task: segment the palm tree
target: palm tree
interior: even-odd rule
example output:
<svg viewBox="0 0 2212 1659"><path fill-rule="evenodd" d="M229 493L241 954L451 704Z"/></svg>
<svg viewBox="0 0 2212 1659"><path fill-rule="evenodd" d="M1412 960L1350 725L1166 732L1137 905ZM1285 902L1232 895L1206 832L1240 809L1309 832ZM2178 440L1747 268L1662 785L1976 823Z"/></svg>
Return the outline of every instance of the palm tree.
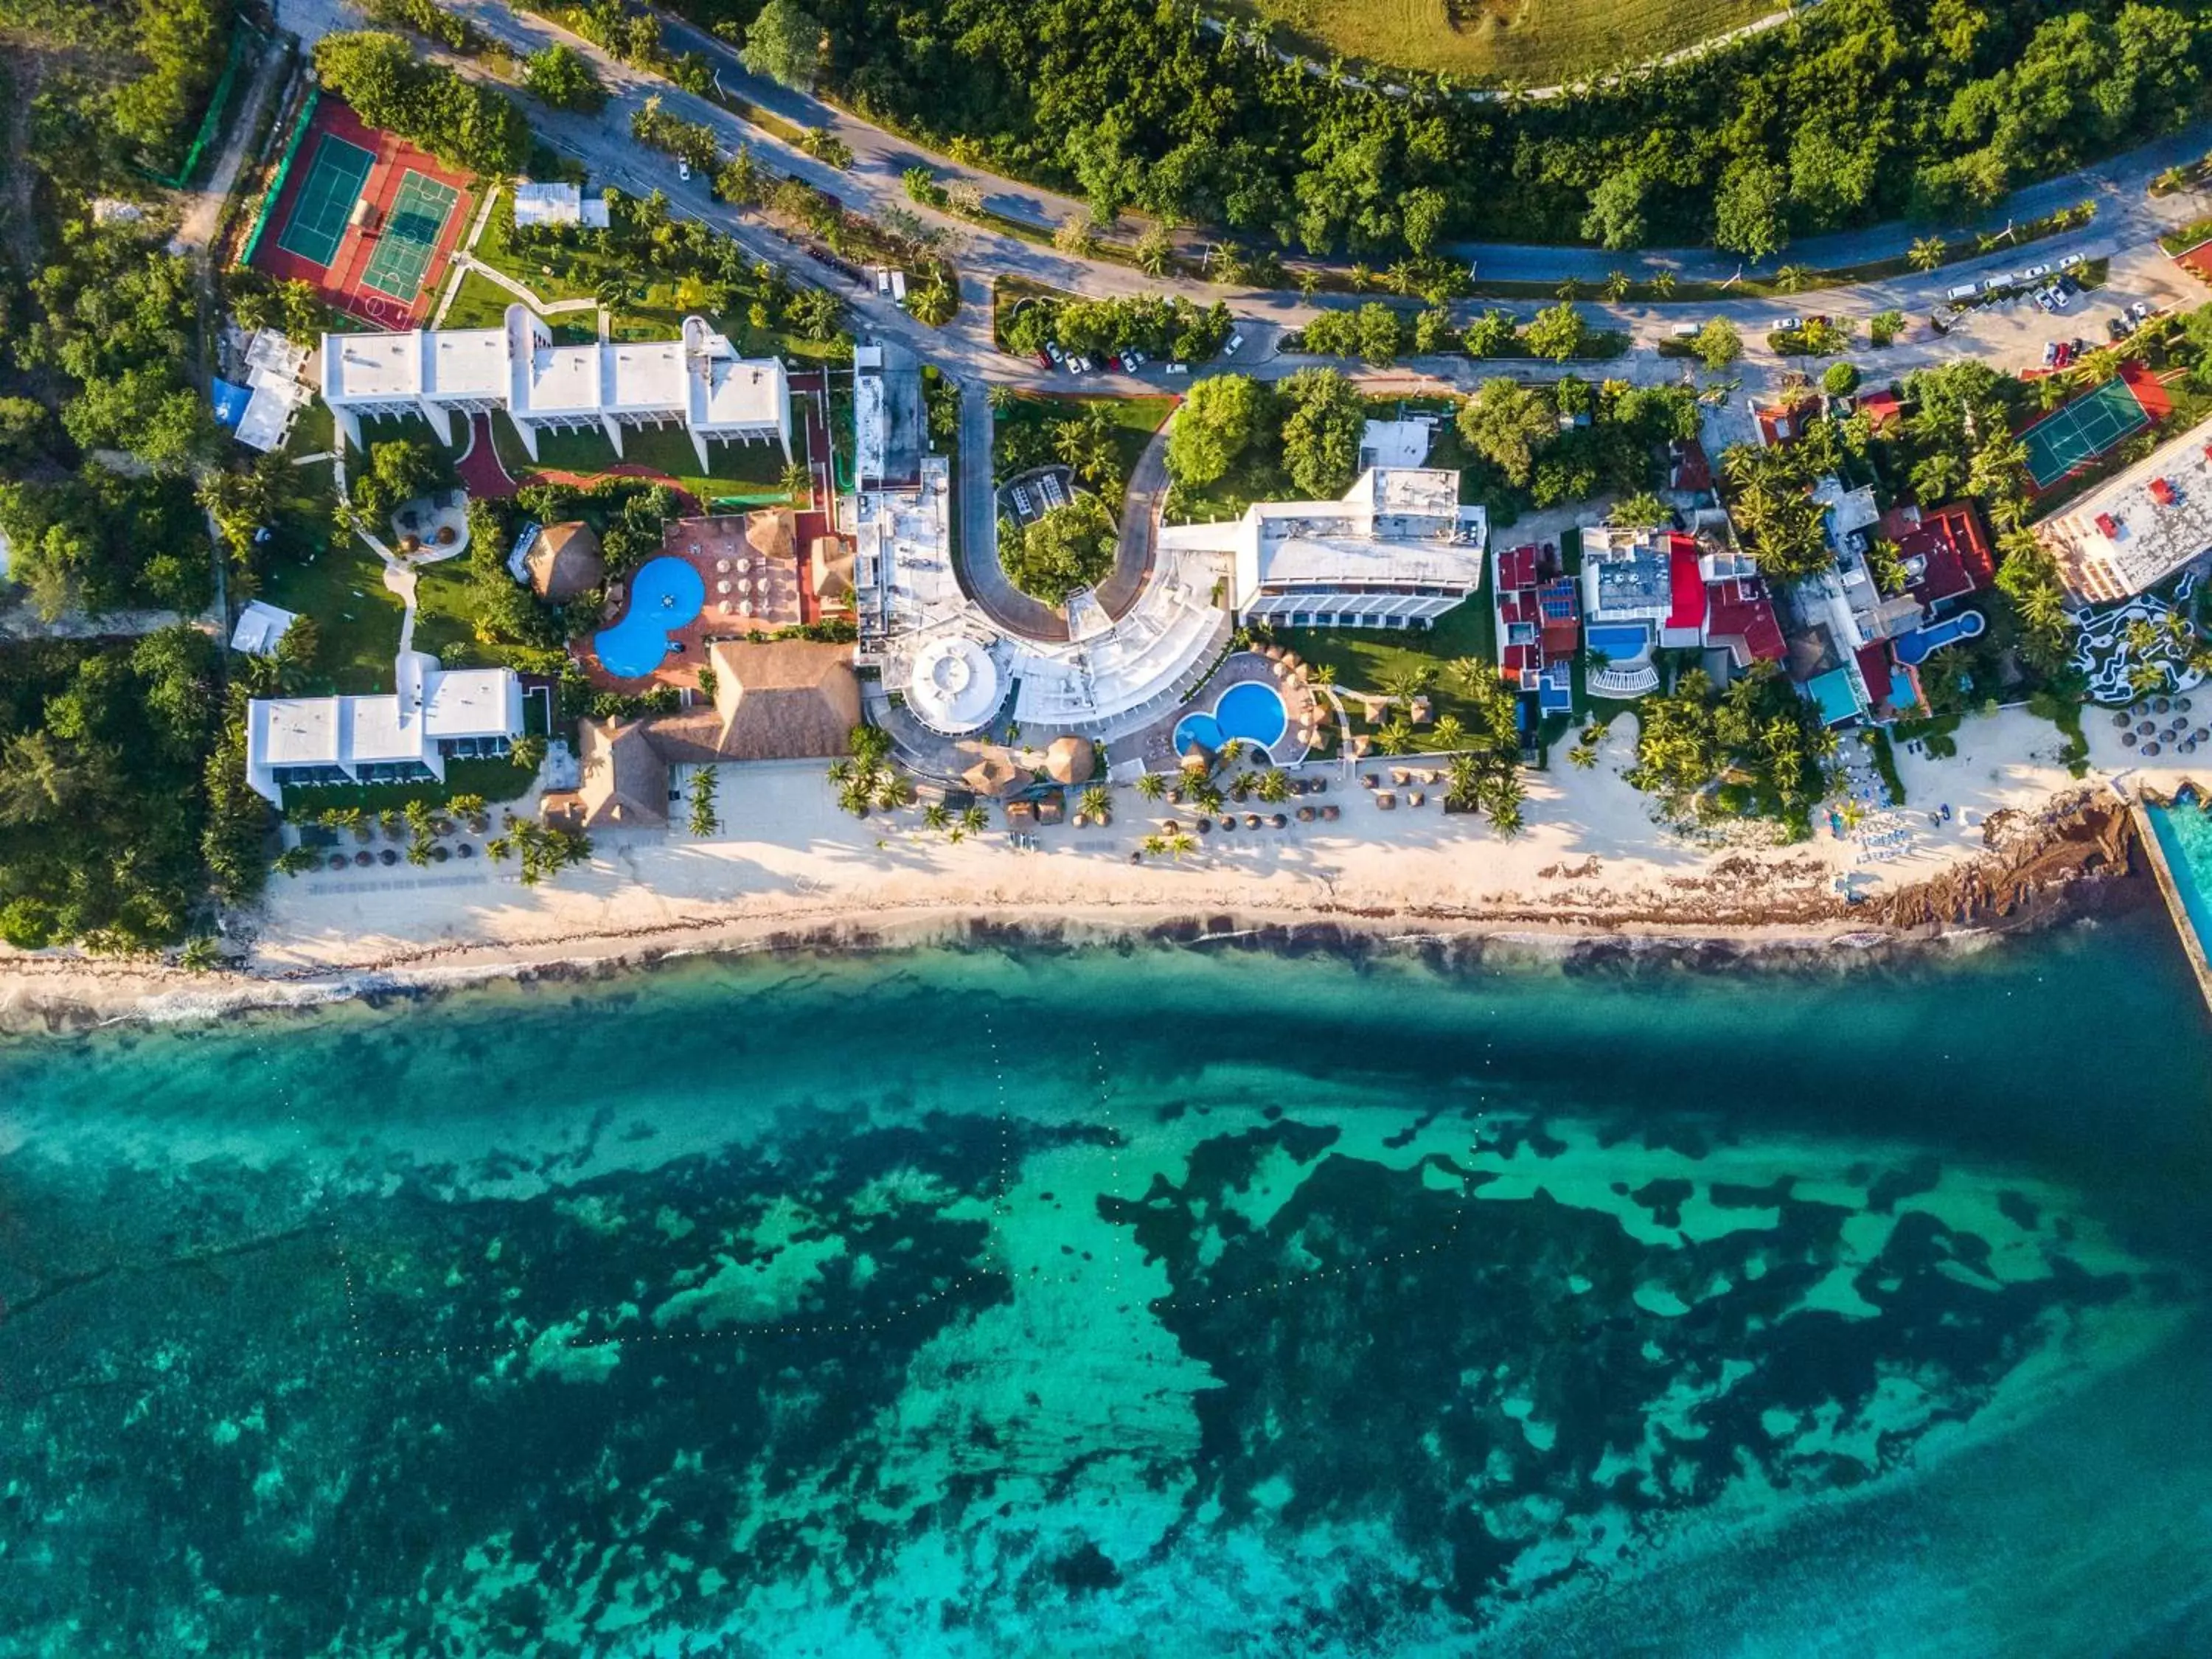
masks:
<svg viewBox="0 0 2212 1659"><path fill-rule="evenodd" d="M1139 794L1147 801L1158 801L1166 792L1168 781L1164 774L1147 770L1139 777L1135 786Z"/></svg>
<svg viewBox="0 0 2212 1659"><path fill-rule="evenodd" d="M1604 293L1609 301L1618 303L1626 299L1632 285L1632 279L1625 270L1616 269L1609 272L1604 285Z"/></svg>
<svg viewBox="0 0 2212 1659"><path fill-rule="evenodd" d="M1080 798L1079 809L1091 823L1103 825L1110 823L1112 813L1112 797L1110 790L1104 786L1095 784L1085 789Z"/></svg>
<svg viewBox="0 0 2212 1659"><path fill-rule="evenodd" d="M1914 270L1923 272L1933 270L1943 263L1948 251L1944 240L1940 236L1929 235L1915 239L1910 246L1906 258Z"/></svg>
<svg viewBox="0 0 2212 1659"><path fill-rule="evenodd" d="M1479 657L1465 656L1452 660L1446 667L1445 673L1454 689L1466 697L1480 696L1498 677L1498 670L1496 665Z"/></svg>
<svg viewBox="0 0 2212 1659"><path fill-rule="evenodd" d="M969 833L981 834L988 829L989 821L988 810L979 803L967 808L962 815L962 827Z"/></svg>
<svg viewBox="0 0 2212 1659"><path fill-rule="evenodd" d="M1402 717L1392 719L1375 733L1375 745L1381 753L1390 756L1404 755L1413 745L1414 734L1411 725Z"/></svg>
<svg viewBox="0 0 2212 1659"><path fill-rule="evenodd" d="M1443 750L1452 750L1462 748L1467 741L1468 732L1464 723L1455 715L1447 714L1436 721L1431 731L1431 738L1436 747Z"/></svg>
<svg viewBox="0 0 2212 1659"><path fill-rule="evenodd" d="M1307 672L1309 680L1314 684L1322 686L1334 685L1339 673L1334 664L1328 663L1309 665Z"/></svg>
<svg viewBox="0 0 2212 1659"><path fill-rule="evenodd" d="M1796 294L1808 283L1813 274L1809 267L1797 264L1783 265L1775 272L1774 283L1778 291L1786 294Z"/></svg>
<svg viewBox="0 0 2212 1659"><path fill-rule="evenodd" d="M1426 691L1434 682L1436 670L1432 664L1418 660L1395 665L1377 678L1379 689L1387 696L1409 704Z"/></svg>
<svg viewBox="0 0 2212 1659"><path fill-rule="evenodd" d="M925 829L934 833L941 833L950 826L951 820L950 810L940 801L933 801L925 806L922 815L922 823Z"/></svg>
<svg viewBox="0 0 2212 1659"><path fill-rule="evenodd" d="M1288 777L1281 771L1270 769L1260 778L1255 792L1262 801L1271 804L1279 803L1287 799L1291 792Z"/></svg>
<svg viewBox="0 0 2212 1659"><path fill-rule="evenodd" d="M1671 298L1677 288L1678 278L1672 270L1662 269L1653 275L1650 281L1655 297L1663 301Z"/></svg>
<svg viewBox="0 0 2212 1659"><path fill-rule="evenodd" d="M1155 858L1164 856L1169 851L1168 839L1161 834L1155 833L1146 836L1139 844L1139 851L1146 857Z"/></svg>
<svg viewBox="0 0 2212 1659"><path fill-rule="evenodd" d="M1570 749L1568 756L1571 763L1578 769L1591 769L1596 765L1598 757L1595 748L1587 744L1580 744Z"/></svg>
<svg viewBox="0 0 2212 1659"><path fill-rule="evenodd" d="M1199 845L1196 836L1188 830L1179 830L1166 838L1166 848L1170 856L1178 860L1196 853Z"/></svg>
<svg viewBox="0 0 2212 1659"><path fill-rule="evenodd" d="M986 393L986 401L993 411L1002 414L1014 406L1018 396L1011 385L1002 382L992 384Z"/></svg>
<svg viewBox="0 0 2212 1659"><path fill-rule="evenodd" d="M1559 283L1554 290L1556 297L1564 301L1572 301L1581 298L1582 286L1578 279L1570 276Z"/></svg>
<svg viewBox="0 0 2212 1659"><path fill-rule="evenodd" d="M1462 755L1454 757L1447 767L1445 804L1455 811L1473 811L1480 805L1482 790L1482 770L1472 756Z"/></svg>
<svg viewBox="0 0 2212 1659"><path fill-rule="evenodd" d="M831 762L826 771L827 781L834 786L842 787L852 782L856 775L855 763L852 759L842 757Z"/></svg>
<svg viewBox="0 0 2212 1659"><path fill-rule="evenodd" d="M780 487L795 503L811 501L812 480L811 471L806 464L794 460L787 464L780 477Z"/></svg>

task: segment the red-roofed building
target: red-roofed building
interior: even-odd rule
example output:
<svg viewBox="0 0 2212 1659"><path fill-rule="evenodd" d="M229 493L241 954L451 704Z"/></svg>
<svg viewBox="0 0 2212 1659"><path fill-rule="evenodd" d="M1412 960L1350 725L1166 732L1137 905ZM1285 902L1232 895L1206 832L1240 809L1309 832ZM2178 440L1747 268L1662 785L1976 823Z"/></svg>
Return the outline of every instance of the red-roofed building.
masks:
<svg viewBox="0 0 2212 1659"><path fill-rule="evenodd" d="M1860 647L1854 655L1871 702L1877 707L1889 701L1893 689L1892 661L1887 641L1875 641Z"/></svg>
<svg viewBox="0 0 2212 1659"><path fill-rule="evenodd" d="M1807 422L1817 415L1820 406L1819 397L1808 393L1784 404L1763 404L1753 400L1749 404L1761 446L1772 448L1785 446L1801 436Z"/></svg>
<svg viewBox="0 0 2212 1659"><path fill-rule="evenodd" d="M1983 591L1993 583L1996 568L1992 550L1978 514L1970 502L1960 501L1929 511L1909 507L1893 509L1882 520L1881 532L1894 546L1905 570L1909 592L1925 606Z"/></svg>
<svg viewBox="0 0 2212 1659"><path fill-rule="evenodd" d="M1700 550L1694 538L1676 532L1668 538L1669 608L1661 632L1661 645L1671 648L1693 647L1702 643L1706 615L1706 591L1699 562Z"/></svg>
<svg viewBox="0 0 2212 1659"><path fill-rule="evenodd" d="M1873 430L1879 432L1901 418L1902 406L1896 392L1885 388L1859 395L1856 401L1856 411L1868 417Z"/></svg>
<svg viewBox="0 0 2212 1659"><path fill-rule="evenodd" d="M1502 677L1518 691L1535 696L1542 713L1566 712L1571 708L1571 663L1581 635L1575 583L1563 574L1550 551L1534 544L1496 550L1493 597Z"/></svg>
<svg viewBox="0 0 2212 1659"><path fill-rule="evenodd" d="M1687 493L1710 494L1714 487L1710 461L1700 442L1695 437L1674 439L1669 446L1669 488Z"/></svg>
<svg viewBox="0 0 2212 1659"><path fill-rule="evenodd" d="M1762 580L1755 576L1729 576L1709 585L1705 630L1707 646L1728 650L1737 668L1747 667L1753 660L1781 661L1787 654L1787 647L1771 599Z"/></svg>

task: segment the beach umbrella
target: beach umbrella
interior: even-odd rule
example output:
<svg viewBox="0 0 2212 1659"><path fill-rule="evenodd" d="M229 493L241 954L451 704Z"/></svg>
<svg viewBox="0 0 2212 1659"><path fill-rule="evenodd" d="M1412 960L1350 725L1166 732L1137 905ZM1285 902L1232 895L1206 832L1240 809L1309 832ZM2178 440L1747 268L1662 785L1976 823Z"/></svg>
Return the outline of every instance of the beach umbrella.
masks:
<svg viewBox="0 0 2212 1659"><path fill-rule="evenodd" d="M726 580L719 580L716 585L716 590L719 594L726 595L732 592L732 583Z"/></svg>
<svg viewBox="0 0 2212 1659"><path fill-rule="evenodd" d="M1086 782L1095 771L1095 748L1089 740L1070 735L1055 738L1047 746L1045 765L1048 775L1060 783L1071 785Z"/></svg>
<svg viewBox="0 0 2212 1659"><path fill-rule="evenodd" d="M1003 751L992 750L963 774L963 781L978 793L996 796L1008 792L1025 775Z"/></svg>

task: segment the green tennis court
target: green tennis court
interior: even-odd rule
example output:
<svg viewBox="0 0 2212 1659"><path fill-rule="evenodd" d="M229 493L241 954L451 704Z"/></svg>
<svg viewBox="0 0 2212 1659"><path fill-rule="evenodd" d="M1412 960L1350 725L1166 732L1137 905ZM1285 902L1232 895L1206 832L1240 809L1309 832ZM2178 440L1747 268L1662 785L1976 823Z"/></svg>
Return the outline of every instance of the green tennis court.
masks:
<svg viewBox="0 0 2212 1659"><path fill-rule="evenodd" d="M2027 469L2035 489L2047 489L2149 422L2150 416L2125 381L2117 377L2030 426L2020 434L2027 450Z"/></svg>
<svg viewBox="0 0 2212 1659"><path fill-rule="evenodd" d="M331 266L374 160L371 152L327 133L319 141L310 171L294 202L292 212L277 244L280 248L325 269Z"/></svg>
<svg viewBox="0 0 2212 1659"><path fill-rule="evenodd" d="M405 173L386 218L375 247L360 277L361 285L411 305L420 293L422 281L459 192L453 188L411 170Z"/></svg>

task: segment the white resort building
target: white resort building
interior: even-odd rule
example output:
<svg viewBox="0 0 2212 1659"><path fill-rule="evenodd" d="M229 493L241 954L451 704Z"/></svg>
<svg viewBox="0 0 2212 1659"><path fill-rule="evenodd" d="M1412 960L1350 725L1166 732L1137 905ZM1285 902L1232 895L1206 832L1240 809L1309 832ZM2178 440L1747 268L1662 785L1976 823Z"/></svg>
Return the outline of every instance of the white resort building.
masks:
<svg viewBox="0 0 2212 1659"><path fill-rule="evenodd" d="M504 410L534 460L541 432L596 428L619 454L629 428L679 425L689 432L703 471L711 467L708 445L719 442L777 442L791 456L788 384L780 359L741 359L728 339L696 316L685 318L679 340L556 345L544 321L519 303L507 308L502 328L324 335L322 341L322 391L344 442L361 445L362 417L420 415L450 444L453 416Z"/></svg>
<svg viewBox="0 0 2212 1659"><path fill-rule="evenodd" d="M1006 630L962 590L951 550L951 477L946 457L927 454L919 362L896 344L864 342L855 351L855 492L842 505L855 547L853 581L859 636L856 661L879 669L883 685L923 726L944 737L961 737L983 730L1005 712L1030 733L1076 732L1102 738L1139 728L1172 708L1200 683L1226 647L1232 625L1217 595L1227 571L1219 556L1161 547L1153 568L1131 605L1116 618L1087 592L1075 595L1066 606L1069 638L1052 641Z"/></svg>
<svg viewBox="0 0 2212 1659"><path fill-rule="evenodd" d="M1237 521L1164 527L1159 533L1160 550L1223 556L1229 561L1231 606L1240 619L1301 627L1425 628L1479 590L1486 556L1486 515L1483 507L1458 502L1458 472L1442 469L1376 467L1364 471L1339 501L1255 502Z"/></svg>
<svg viewBox="0 0 2212 1659"><path fill-rule="evenodd" d="M525 729L521 682L510 668L445 670L423 653L403 652L397 663L398 691L386 695L253 700L247 705L247 777L252 788L281 808L287 787L445 780L447 759L501 757Z"/></svg>
<svg viewBox="0 0 2212 1659"><path fill-rule="evenodd" d="M2055 558L2063 580L2078 603L2096 604L2124 599L2152 588L2212 549L2212 441L2203 427L2172 441L2059 513L2035 525L2034 532Z"/></svg>

